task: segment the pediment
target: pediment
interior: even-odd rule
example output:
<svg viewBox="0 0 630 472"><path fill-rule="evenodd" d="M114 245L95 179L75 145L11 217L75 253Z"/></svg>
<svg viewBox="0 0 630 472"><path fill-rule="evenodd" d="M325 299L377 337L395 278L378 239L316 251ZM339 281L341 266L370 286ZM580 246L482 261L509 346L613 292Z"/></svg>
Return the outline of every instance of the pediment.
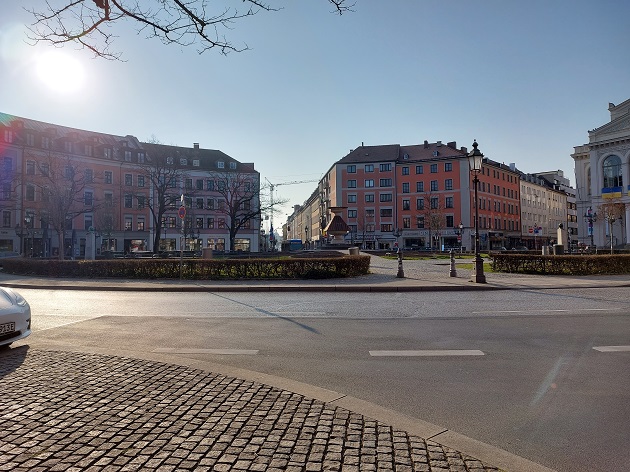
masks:
<svg viewBox="0 0 630 472"><path fill-rule="evenodd" d="M593 130L589 131L589 136L592 138L596 136L601 135L618 132L624 130L628 130L628 134L630 135L630 114L627 114L614 120L607 124Z"/></svg>

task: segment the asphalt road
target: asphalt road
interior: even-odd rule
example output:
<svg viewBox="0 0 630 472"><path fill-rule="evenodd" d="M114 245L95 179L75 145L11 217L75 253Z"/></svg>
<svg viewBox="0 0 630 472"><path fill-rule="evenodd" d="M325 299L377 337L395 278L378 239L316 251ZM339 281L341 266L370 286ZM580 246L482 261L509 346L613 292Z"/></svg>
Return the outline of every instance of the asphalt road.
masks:
<svg viewBox="0 0 630 472"><path fill-rule="evenodd" d="M630 304L626 289L595 289L591 290L369 294L363 293L189 293L141 293L20 290L32 306L34 335L26 341L35 347L42 344L143 352L157 352L215 362L289 378L352 395L456 431L560 471L626 471L630 462L630 450L627 446L630 435L629 351L606 346L630 346Z"/></svg>

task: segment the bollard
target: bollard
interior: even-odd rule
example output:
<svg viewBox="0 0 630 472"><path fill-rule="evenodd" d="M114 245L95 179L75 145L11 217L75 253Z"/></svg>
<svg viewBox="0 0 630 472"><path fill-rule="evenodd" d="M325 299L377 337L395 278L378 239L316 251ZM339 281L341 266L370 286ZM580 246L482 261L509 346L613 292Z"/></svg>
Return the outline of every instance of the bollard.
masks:
<svg viewBox="0 0 630 472"><path fill-rule="evenodd" d="M449 273L450 277L457 277L457 273L456 271L454 253L452 248L450 251L450 271Z"/></svg>
<svg viewBox="0 0 630 472"><path fill-rule="evenodd" d="M396 277L399 278L404 278L403 263L402 250L401 252L400 246L397 250L398 260L398 271Z"/></svg>

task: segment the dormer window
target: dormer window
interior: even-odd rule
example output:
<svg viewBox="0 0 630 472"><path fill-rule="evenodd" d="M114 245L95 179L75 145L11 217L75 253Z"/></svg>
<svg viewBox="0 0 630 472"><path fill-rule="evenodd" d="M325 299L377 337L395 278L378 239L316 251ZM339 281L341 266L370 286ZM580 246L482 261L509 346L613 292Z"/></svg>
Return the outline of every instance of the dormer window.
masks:
<svg viewBox="0 0 630 472"><path fill-rule="evenodd" d="M236 162L230 162L230 169L234 169L233 170L237 168L237 166Z"/></svg>
<svg viewBox="0 0 630 472"><path fill-rule="evenodd" d="M12 143L13 141L13 131L8 129L5 129L4 134L4 141L8 143Z"/></svg>
<svg viewBox="0 0 630 472"><path fill-rule="evenodd" d="M111 148L106 147L106 148L103 149L103 154L105 158L110 159L111 159L112 155L111 152Z"/></svg>
<svg viewBox="0 0 630 472"><path fill-rule="evenodd" d="M184 166L187 165L187 159L185 158L180 158L180 165Z"/></svg>
<svg viewBox="0 0 630 472"><path fill-rule="evenodd" d="M217 163L217 167L221 169L225 168L225 163L222 161L218 161Z"/></svg>
<svg viewBox="0 0 630 472"><path fill-rule="evenodd" d="M30 133L27 133L26 136L26 145L29 146L34 146L35 144L35 138L34 134Z"/></svg>
<svg viewBox="0 0 630 472"><path fill-rule="evenodd" d="M49 149L50 145L50 138L47 136L43 136L41 139L41 147L44 149Z"/></svg>
<svg viewBox="0 0 630 472"><path fill-rule="evenodd" d="M72 151L72 142L68 141L65 141L64 144L64 148L65 152L71 153Z"/></svg>
<svg viewBox="0 0 630 472"><path fill-rule="evenodd" d="M166 163L171 165L175 162L174 161L173 157L170 157L170 156L166 158Z"/></svg>
<svg viewBox="0 0 630 472"><path fill-rule="evenodd" d="M130 150L125 150L124 153L124 160L127 162L131 162L132 156L132 154Z"/></svg>
<svg viewBox="0 0 630 472"><path fill-rule="evenodd" d="M86 144L85 147L84 152L86 156L92 156L93 152L93 148L92 145L88 144Z"/></svg>
<svg viewBox="0 0 630 472"><path fill-rule="evenodd" d="M199 167L200 165L200 160L196 159L192 161L193 166L195 167Z"/></svg>
<svg viewBox="0 0 630 472"><path fill-rule="evenodd" d="M144 163L145 161L145 153L143 152L138 152L137 155L137 159L138 163Z"/></svg>

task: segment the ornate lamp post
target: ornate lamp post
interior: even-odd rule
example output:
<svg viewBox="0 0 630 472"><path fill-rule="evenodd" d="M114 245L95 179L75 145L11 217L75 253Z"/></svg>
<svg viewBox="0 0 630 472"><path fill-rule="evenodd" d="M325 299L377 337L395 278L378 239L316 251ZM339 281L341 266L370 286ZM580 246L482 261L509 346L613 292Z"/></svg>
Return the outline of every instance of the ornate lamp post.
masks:
<svg viewBox="0 0 630 472"><path fill-rule="evenodd" d="M588 224L588 233L590 237L591 243L591 251L594 247L594 234L593 223L597 221L597 213L592 211L592 207L589 207L585 215L584 216L585 219Z"/></svg>
<svg viewBox="0 0 630 472"><path fill-rule="evenodd" d="M480 255L479 233L478 226L478 182L479 184L478 174L481 170L484 155L478 150L478 145L475 139L473 146L473 150L468 155L470 172L474 175L473 179L474 191L474 202L475 214L474 218L475 238L475 247L474 270L472 277L472 281L478 283L486 283L483 266L483 260Z"/></svg>
<svg viewBox="0 0 630 472"><path fill-rule="evenodd" d="M462 222L460 222L458 226L458 233L457 233L459 241L460 247L460 255L463 251L463 232L464 226Z"/></svg>
<svg viewBox="0 0 630 472"><path fill-rule="evenodd" d="M402 251L398 242L398 238L400 237L402 233L400 229L401 228L396 228L396 229L397 230L393 231L393 234L396 239L397 253L398 263L398 268L396 277L399 278L404 278L403 261L403 256Z"/></svg>

